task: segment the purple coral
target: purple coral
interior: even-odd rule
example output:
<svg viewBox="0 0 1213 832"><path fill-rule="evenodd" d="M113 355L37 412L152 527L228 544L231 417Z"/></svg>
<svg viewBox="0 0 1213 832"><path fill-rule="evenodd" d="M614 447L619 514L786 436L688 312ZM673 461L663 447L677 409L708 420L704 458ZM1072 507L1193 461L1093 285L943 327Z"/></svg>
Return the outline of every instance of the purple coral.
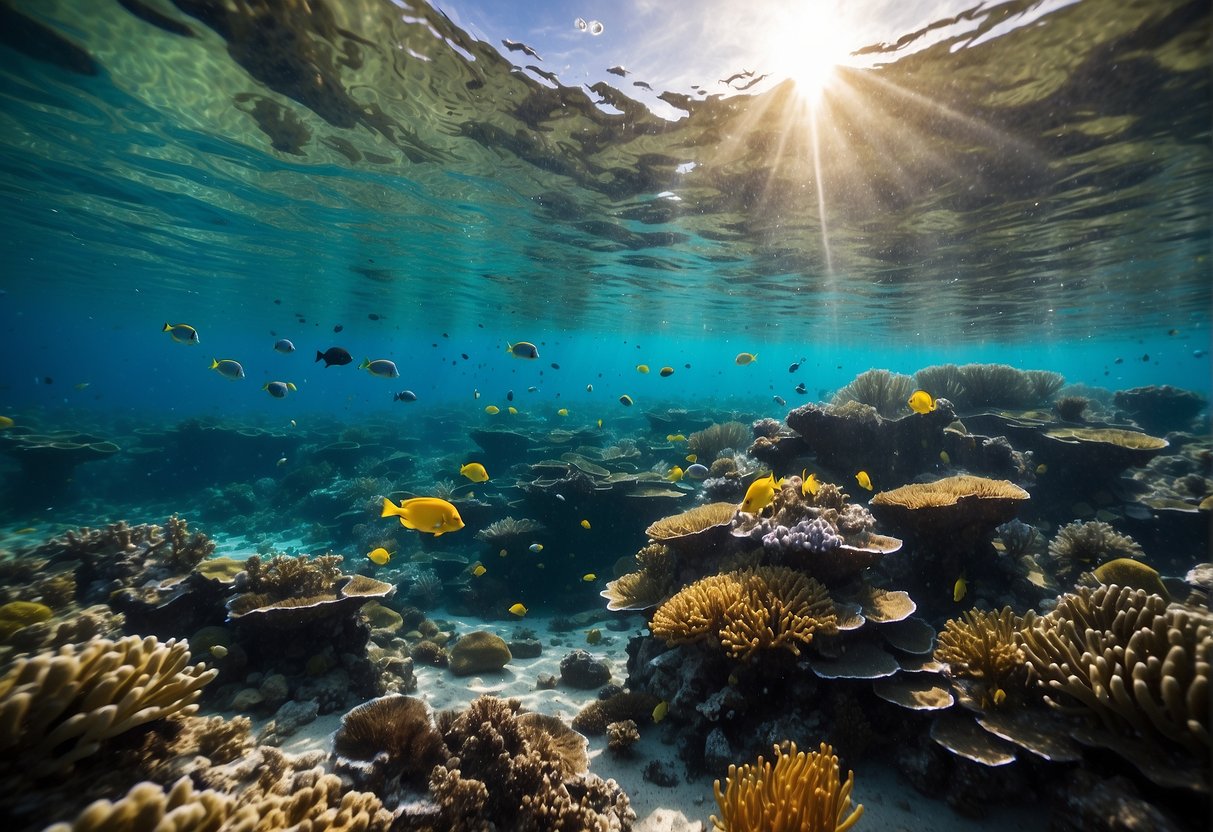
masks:
<svg viewBox="0 0 1213 832"><path fill-rule="evenodd" d="M811 520L802 520L792 527L776 526L762 536L763 547L769 550L822 553L832 550L843 544L843 539L829 522L819 517Z"/></svg>

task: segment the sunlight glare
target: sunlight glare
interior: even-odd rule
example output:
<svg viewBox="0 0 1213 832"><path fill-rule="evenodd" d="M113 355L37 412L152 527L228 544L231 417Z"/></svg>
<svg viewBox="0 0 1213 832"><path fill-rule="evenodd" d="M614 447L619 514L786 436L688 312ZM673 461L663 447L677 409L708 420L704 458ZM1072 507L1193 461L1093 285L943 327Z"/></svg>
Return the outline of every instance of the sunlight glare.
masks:
<svg viewBox="0 0 1213 832"><path fill-rule="evenodd" d="M835 3L824 0L800 0L787 3L782 13L776 17L768 34L767 54L771 60L773 72L778 76L792 79L800 95L811 102L816 101L833 79L837 66L847 58L847 35L842 16Z"/></svg>

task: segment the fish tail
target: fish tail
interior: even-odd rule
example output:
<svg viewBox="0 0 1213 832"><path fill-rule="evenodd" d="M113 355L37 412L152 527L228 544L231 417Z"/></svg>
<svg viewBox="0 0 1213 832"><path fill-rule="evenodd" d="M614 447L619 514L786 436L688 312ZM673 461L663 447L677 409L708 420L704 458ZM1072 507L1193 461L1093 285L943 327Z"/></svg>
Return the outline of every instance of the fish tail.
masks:
<svg viewBox="0 0 1213 832"><path fill-rule="evenodd" d="M167 322L166 321L163 327L162 332L168 332L172 330L172 326Z"/></svg>
<svg viewBox="0 0 1213 832"><path fill-rule="evenodd" d="M359 369L366 369L370 367L370 361L368 358L364 358L363 362L359 365Z"/></svg>
<svg viewBox="0 0 1213 832"><path fill-rule="evenodd" d="M217 368L219 363L217 359L213 358L212 357L212 362L210 366L210 369L215 369Z"/></svg>
<svg viewBox="0 0 1213 832"><path fill-rule="evenodd" d="M321 351L317 350L316 353L316 357L314 363L322 361L324 357L324 355Z"/></svg>
<svg viewBox="0 0 1213 832"><path fill-rule="evenodd" d="M381 515L380 517L399 516L400 512L399 508L389 499L385 497L383 500L383 505Z"/></svg>

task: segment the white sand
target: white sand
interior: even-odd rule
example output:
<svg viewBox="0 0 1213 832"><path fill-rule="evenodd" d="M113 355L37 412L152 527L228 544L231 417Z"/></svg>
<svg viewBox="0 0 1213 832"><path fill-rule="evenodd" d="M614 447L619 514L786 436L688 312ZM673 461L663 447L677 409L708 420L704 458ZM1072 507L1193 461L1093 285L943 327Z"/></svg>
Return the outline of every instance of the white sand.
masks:
<svg viewBox="0 0 1213 832"><path fill-rule="evenodd" d="M487 622L431 611L430 618L452 622L461 635L478 629L493 632L509 642L519 627L534 630L544 649L540 658L514 660L500 673L458 678L446 668L416 666L417 690L411 693L427 702L435 711L466 706L481 693L519 699L527 710L556 715L569 722L597 693L560 686L547 691L536 688L536 678L543 673L559 676L559 662L570 650L582 648L611 665L612 681L622 684L626 678L626 641L644 624L640 616L632 616L633 631L617 632L600 625L604 640L596 646L585 643L585 630L560 633L550 630L550 620L532 615L519 622ZM641 739L627 759L606 752L606 737L589 737L590 769L601 777L615 780L624 788L637 815L636 832L699 832L710 828L708 818L716 809L710 776L685 783L684 767L678 759L676 746L662 744L659 731L641 725ZM1018 832L1048 825L1043 807L996 807L989 816L978 821L959 816L942 802L927 799L901 778L895 769L879 761L865 761L856 775L854 799L866 807L858 830L914 830L930 828L942 832L977 830L984 832ZM330 738L341 722L338 714L318 718L282 746L294 753L320 748L328 751ZM653 759L665 761L679 777L678 785L666 789L643 780L643 768Z"/></svg>

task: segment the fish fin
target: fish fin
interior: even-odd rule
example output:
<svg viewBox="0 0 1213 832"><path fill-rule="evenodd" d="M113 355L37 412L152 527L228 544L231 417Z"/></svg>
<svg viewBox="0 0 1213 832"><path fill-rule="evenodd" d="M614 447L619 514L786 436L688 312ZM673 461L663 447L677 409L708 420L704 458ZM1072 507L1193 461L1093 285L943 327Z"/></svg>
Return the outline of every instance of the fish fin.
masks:
<svg viewBox="0 0 1213 832"><path fill-rule="evenodd" d="M324 353L318 350L316 352L316 357L314 363L322 361L324 358Z"/></svg>
<svg viewBox="0 0 1213 832"><path fill-rule="evenodd" d="M399 510L391 500L385 497L383 503L381 517L387 517L395 515L399 516Z"/></svg>
<svg viewBox="0 0 1213 832"><path fill-rule="evenodd" d="M366 369L370 367L370 360L364 357L363 362L359 365L359 369Z"/></svg>
<svg viewBox="0 0 1213 832"><path fill-rule="evenodd" d="M168 332L172 330L172 326L167 322L165 322L162 332Z"/></svg>
<svg viewBox="0 0 1213 832"><path fill-rule="evenodd" d="M215 369L218 367L219 363L217 359L213 358L212 357L212 362L210 366L210 369Z"/></svg>

